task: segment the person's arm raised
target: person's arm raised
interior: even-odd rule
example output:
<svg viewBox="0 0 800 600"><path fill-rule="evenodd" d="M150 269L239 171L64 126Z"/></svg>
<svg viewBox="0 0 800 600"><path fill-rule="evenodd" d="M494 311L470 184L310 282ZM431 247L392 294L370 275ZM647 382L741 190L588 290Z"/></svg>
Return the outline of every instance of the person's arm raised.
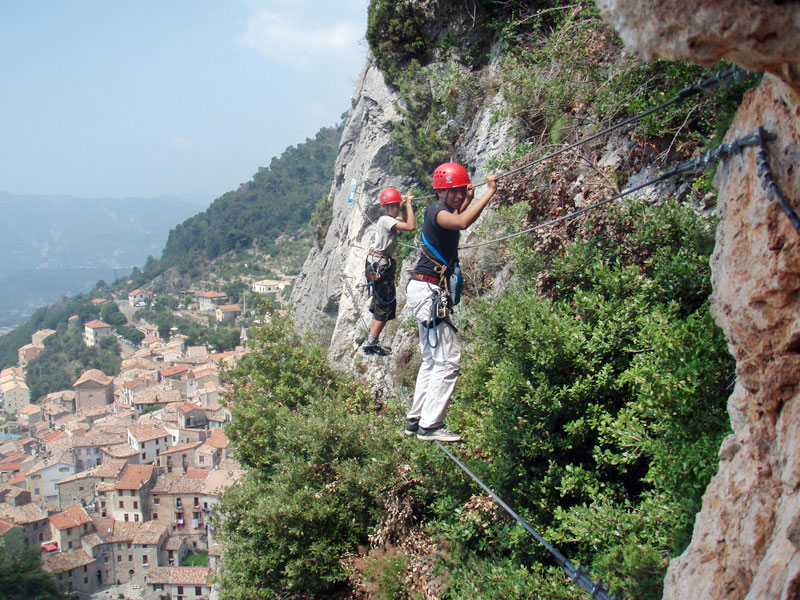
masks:
<svg viewBox="0 0 800 600"><path fill-rule="evenodd" d="M401 222L397 223L394 227L395 230L400 231L414 231L416 227L415 217L413 205L413 196L407 194L403 199L406 209L406 218Z"/></svg>
<svg viewBox="0 0 800 600"><path fill-rule="evenodd" d="M476 201L468 206L460 212L456 213L452 213L448 211L439 211L436 216L436 220L437 224L445 229L454 230L463 230L470 226L478 218L490 199L493 197L497 189L497 175L489 175L486 180L488 188L484 195Z"/></svg>

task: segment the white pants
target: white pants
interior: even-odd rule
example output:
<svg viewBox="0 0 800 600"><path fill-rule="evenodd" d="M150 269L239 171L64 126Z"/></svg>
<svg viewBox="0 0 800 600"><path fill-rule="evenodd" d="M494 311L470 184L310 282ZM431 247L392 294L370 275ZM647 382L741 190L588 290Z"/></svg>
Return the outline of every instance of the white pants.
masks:
<svg viewBox="0 0 800 600"><path fill-rule="evenodd" d="M407 415L408 419L419 418L419 426L427 429L438 427L444 424L445 414L459 374L461 355L461 346L454 328L443 322L437 322L435 329L423 325L432 319L432 303L435 293L439 291L438 286L417 280L411 279L407 288L407 305L418 322L422 363L417 377L412 407Z"/></svg>

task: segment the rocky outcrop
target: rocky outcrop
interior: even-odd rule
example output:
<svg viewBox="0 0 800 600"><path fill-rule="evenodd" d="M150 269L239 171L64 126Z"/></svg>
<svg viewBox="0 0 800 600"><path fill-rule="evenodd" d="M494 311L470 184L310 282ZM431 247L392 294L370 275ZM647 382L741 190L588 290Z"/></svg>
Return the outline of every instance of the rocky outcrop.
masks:
<svg viewBox="0 0 800 600"><path fill-rule="evenodd" d="M388 176L392 122L398 118L394 106L398 99L396 94L386 86L382 73L369 59L359 78L345 124L334 169L334 180L330 191L333 217L322 247L312 249L295 284L291 298L297 323L301 327L309 326L320 333L330 335L332 352L337 356L353 343L357 317L341 278L347 278L357 296L363 296L363 267L369 240L368 229L382 212L375 201L377 192L384 187L407 188L409 183L401 178ZM352 179L358 183L356 198L348 202Z"/></svg>
<svg viewBox="0 0 800 600"><path fill-rule="evenodd" d="M800 597L800 351L800 237L776 203L767 199L756 171L755 150L749 150L719 166L717 177L720 221L712 264L712 311L737 362L736 384L728 403L733 433L722 443L720 469L706 491L690 545L683 554L671 562L665 582L664 599L794 599ZM761 85L747 96L725 138L735 139L762 125L779 137L768 145L770 165L781 191L796 207L800 194L798 167L800 155L800 99L797 73L800 62L800 6L792 2L742 2L738 0L597 0L606 19L616 27L631 50L649 58L686 59L709 65L725 57L751 70L768 71Z"/></svg>

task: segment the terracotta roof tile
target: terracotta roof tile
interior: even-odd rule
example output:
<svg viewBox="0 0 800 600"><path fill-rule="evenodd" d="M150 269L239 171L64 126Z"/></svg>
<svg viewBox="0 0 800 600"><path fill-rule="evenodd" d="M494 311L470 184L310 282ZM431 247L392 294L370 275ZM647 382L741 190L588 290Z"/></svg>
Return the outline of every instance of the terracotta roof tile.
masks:
<svg viewBox="0 0 800 600"><path fill-rule="evenodd" d="M50 523L59 530L65 530L87 524L91 521L83 506L77 505L72 505L60 513L49 517Z"/></svg>
<svg viewBox="0 0 800 600"><path fill-rule="evenodd" d="M147 584L200 585L209 585L209 580L213 570L207 567L156 567L149 569L145 576L145 580Z"/></svg>
<svg viewBox="0 0 800 600"><path fill-rule="evenodd" d="M93 563L95 559L82 549L65 552L59 552L44 556L42 560L44 571L61 572L76 568Z"/></svg>
<svg viewBox="0 0 800 600"><path fill-rule="evenodd" d="M119 481L114 487L114 489L121 490L127 489L132 490L138 490L148 481L152 478L154 467L153 465L129 465L125 469Z"/></svg>

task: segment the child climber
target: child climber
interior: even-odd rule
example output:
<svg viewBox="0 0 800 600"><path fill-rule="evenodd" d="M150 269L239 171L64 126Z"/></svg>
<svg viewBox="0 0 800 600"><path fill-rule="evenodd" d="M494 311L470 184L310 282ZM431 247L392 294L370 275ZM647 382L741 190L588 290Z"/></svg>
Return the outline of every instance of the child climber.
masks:
<svg viewBox="0 0 800 600"><path fill-rule="evenodd" d="M361 347L364 354L388 355L392 348L380 345L379 337L387 322L396 317L396 298L395 281L396 263L395 259L397 231L414 231L416 227L415 218L411 196L401 197L400 192L393 188L387 188L380 192L380 203L386 213L377 220L374 240L366 260L365 270L368 288L372 290L372 299L369 309L373 316L367 338ZM399 217L402 209L405 213L405 218Z"/></svg>
<svg viewBox="0 0 800 600"><path fill-rule="evenodd" d="M458 247L460 231L474 223L497 190L497 175L487 176L488 191L473 204L474 188L465 167L456 163L445 163L436 168L433 175L433 186L438 200L426 208L422 227L422 253L407 287L407 304L418 323L422 361L417 377L412 407L407 414L406 435L417 435L418 439L448 442L460 441L460 436L445 427L444 420L447 408L459 374L461 350L456 330L449 317L453 304L449 280L458 262Z"/></svg>

